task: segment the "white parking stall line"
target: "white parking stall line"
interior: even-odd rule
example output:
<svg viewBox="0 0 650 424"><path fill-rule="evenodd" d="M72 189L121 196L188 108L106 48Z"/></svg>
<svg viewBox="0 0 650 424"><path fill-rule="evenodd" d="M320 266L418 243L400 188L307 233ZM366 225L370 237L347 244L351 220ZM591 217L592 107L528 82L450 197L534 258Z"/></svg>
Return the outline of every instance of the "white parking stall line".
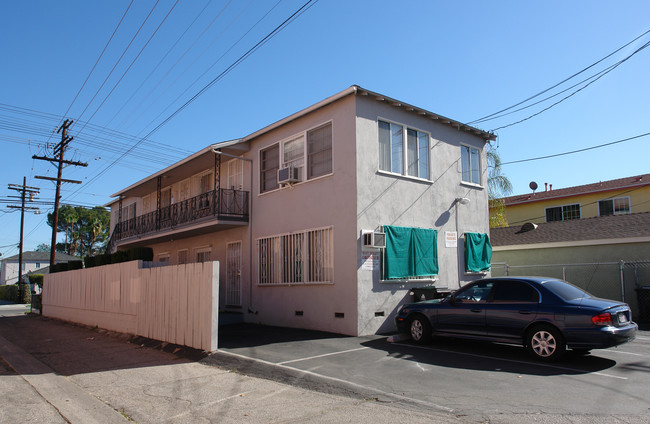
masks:
<svg viewBox="0 0 650 424"><path fill-rule="evenodd" d="M636 338L635 336L635 340L637 340L650 341L650 338L642 337L637 336Z"/></svg>
<svg viewBox="0 0 650 424"><path fill-rule="evenodd" d="M314 356L295 359L287 361L279 362L276 364L280 365L284 365L286 364L298 362L305 361L318 358L326 357L336 355L368 349L370 348L368 347L363 347L359 348L353 349L348 350L328 353Z"/></svg>
<svg viewBox="0 0 650 424"><path fill-rule="evenodd" d="M376 393L389 398L397 399L401 401L418 404L423 406L448 412L454 412L454 409L430 402L420 400L397 394L384 391L370 386L366 386L346 380L328 376L310 371L297 368L250 357L232 352L221 350L220 353L234 357L242 358L248 360L271 366L287 369L307 375L313 376L334 382L341 383L367 391ZM357 349L353 349L350 351L361 350L361 348Z"/></svg>
<svg viewBox="0 0 650 424"><path fill-rule="evenodd" d="M607 349L606 352L617 353L630 355L644 357L649 357L649 355L645 354L641 354L637 353L624 351L611 349Z"/></svg>
<svg viewBox="0 0 650 424"><path fill-rule="evenodd" d="M417 346L408 344L394 343L395 345L406 346L408 347L447 353L457 354L479 358L499 360L499 361L522 364L555 369L574 372L587 373L591 375L596 375L604 377L626 380L628 380L628 378L597 372L591 372L587 370L577 369L535 362L531 362L483 355L475 354L444 349L433 348L422 346Z"/></svg>

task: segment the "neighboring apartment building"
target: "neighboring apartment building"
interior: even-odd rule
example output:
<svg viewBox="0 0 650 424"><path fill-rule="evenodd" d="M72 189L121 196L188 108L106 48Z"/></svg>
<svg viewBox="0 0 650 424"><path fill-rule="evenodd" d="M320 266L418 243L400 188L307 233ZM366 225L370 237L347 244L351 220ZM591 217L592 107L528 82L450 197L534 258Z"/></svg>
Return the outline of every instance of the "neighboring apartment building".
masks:
<svg viewBox="0 0 650 424"><path fill-rule="evenodd" d="M23 252L22 275L24 276L30 273L38 272L49 273L50 252L27 251ZM0 284L14 284L18 281L19 273L19 255L15 255L0 261ZM55 258L55 263L60 263L75 260L80 260L80 258L57 252Z"/></svg>
<svg viewBox="0 0 650 424"><path fill-rule="evenodd" d="M486 175L486 142L494 139L494 135L356 86L352 87L243 138L210 146L187 158L116 193L111 206L111 250L147 245L153 249L155 260L175 264L213 260L220 260L220 310L241 311L248 322L321 330L351 335L363 335L394 330L392 317L398 305L410 299L410 288L428 285L453 289L477 277L475 272L465 270L464 240L479 240L488 233L488 199ZM475 241L471 252L489 248Z"/></svg>
<svg viewBox="0 0 650 424"><path fill-rule="evenodd" d="M546 184L543 190L504 198L505 204L505 216L509 226L519 226L527 222L538 223L604 216L616 215L650 211L650 174L635 176L560 189L553 189L552 185Z"/></svg>

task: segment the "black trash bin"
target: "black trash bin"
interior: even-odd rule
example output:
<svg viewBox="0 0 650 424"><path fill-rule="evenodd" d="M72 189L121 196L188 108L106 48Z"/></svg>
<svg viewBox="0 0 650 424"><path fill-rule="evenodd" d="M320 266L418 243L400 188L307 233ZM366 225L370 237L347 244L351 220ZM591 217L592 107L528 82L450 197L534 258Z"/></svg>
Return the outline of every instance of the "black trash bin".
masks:
<svg viewBox="0 0 650 424"><path fill-rule="evenodd" d="M427 300L437 299L442 297L438 292L437 288L433 286L424 286L426 287L412 288L410 293L413 297L413 301L416 302Z"/></svg>
<svg viewBox="0 0 650 424"><path fill-rule="evenodd" d="M639 310L639 315L638 322L650 322L650 286L643 286L636 289L637 293L637 298Z"/></svg>

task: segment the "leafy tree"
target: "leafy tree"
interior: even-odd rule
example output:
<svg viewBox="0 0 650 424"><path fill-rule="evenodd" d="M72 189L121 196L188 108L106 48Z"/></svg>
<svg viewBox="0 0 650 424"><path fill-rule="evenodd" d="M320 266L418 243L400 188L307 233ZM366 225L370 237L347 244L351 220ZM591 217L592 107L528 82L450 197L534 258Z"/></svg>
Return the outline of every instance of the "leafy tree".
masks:
<svg viewBox="0 0 650 424"><path fill-rule="evenodd" d="M80 207L74 207L67 205L63 205L59 210L59 218L57 224L57 232L65 234L65 243L57 243L57 251L61 245L66 254L79 256L90 256L101 250L108 239L110 222L110 213L104 207L98 206L91 209ZM48 216L48 225L53 226L53 215L51 212Z"/></svg>
<svg viewBox="0 0 650 424"><path fill-rule="evenodd" d="M508 224L505 215L505 204L503 198L512 192L512 185L510 181L502 172L501 163L501 159L496 148L488 144L487 154L488 170L488 190L490 214L490 227L506 227Z"/></svg>
<svg viewBox="0 0 650 424"><path fill-rule="evenodd" d="M50 244L42 243L38 245L35 250L37 252L50 252L51 250Z"/></svg>

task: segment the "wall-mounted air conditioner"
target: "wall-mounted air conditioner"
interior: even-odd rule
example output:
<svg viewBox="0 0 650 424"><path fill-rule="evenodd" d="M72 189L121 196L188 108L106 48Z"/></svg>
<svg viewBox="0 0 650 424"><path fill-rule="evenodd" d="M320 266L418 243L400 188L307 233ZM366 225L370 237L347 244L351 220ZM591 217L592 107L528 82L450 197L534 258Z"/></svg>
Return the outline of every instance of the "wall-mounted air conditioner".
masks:
<svg viewBox="0 0 650 424"><path fill-rule="evenodd" d="M278 171L278 184L287 184L299 182L301 181L301 168L297 167L289 167L285 168L280 168Z"/></svg>
<svg viewBox="0 0 650 424"><path fill-rule="evenodd" d="M370 231L362 230L362 242L364 248L370 248L374 249L381 248L386 248L386 234L383 232L374 231Z"/></svg>

